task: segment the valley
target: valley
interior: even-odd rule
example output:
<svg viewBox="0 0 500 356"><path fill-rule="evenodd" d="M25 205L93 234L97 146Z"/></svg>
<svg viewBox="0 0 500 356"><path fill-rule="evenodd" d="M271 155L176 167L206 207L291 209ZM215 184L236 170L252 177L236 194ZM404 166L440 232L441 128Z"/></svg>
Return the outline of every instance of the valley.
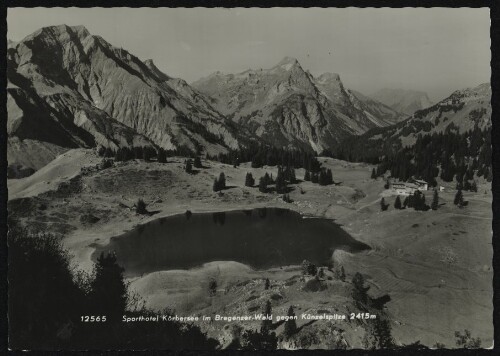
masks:
<svg viewBox="0 0 500 356"><path fill-rule="evenodd" d="M40 230L48 230L62 235L64 244L73 255L72 261L78 268L90 271L92 267L92 255L97 246L106 246L110 239L145 223L177 214L218 212L272 207L293 210L304 216L331 219L355 239L370 246L370 250L351 253L339 250L333 254L334 265L343 265L349 282L356 272L363 273L370 288L369 294L376 298L389 293L390 299L385 308L391 317L392 332L400 345L416 342L415 334L423 344L430 346L437 342L454 347L454 330L468 329L483 340L483 345L491 345L492 331L490 327L492 292L491 205L490 183L480 181L477 193L464 192L468 206L461 209L453 204L454 189L451 184L442 183L446 190L440 193L441 207L436 211L394 210L394 196L388 196L382 179L370 179L372 165L348 162L320 157L319 162L332 170L334 178L340 185L323 186L302 180L305 170L297 169L298 184L292 185L291 203L285 203L277 193L260 193L257 187L246 187L244 183L247 171L257 178L268 172L276 177L277 167L252 168L248 162L235 167L217 162L202 160L203 167L194 174L184 172L184 157L172 157L165 163L137 161L117 162L107 169L90 169L99 165L102 159L93 150L77 149L67 152L30 177L9 181L9 211L11 217ZM247 313L276 293L281 297L272 302L276 314L285 312L289 304L299 308L297 312L317 313L319 309L349 313L349 286L339 281L325 279L326 290L304 291L299 265L254 269L242 263L226 261L213 261L194 268L153 272L129 278L131 290L138 294L150 308L170 307L179 315L201 315ZM343 338L350 347L362 347L363 327L347 323L334 326L344 331ZM235 325L225 327L223 322L200 325L209 335L227 343L228 334L234 333ZM225 172L228 188L220 195L212 191L212 182L221 172ZM137 214L132 207L139 198L144 199L151 216ZM321 330L332 325L319 321L305 327L303 333ZM216 278L218 289L215 296L208 295L206 286L210 278ZM260 295L264 277L271 280L271 289ZM381 211L379 201L383 195L390 206L387 211ZM428 191L427 200L432 200Z"/></svg>

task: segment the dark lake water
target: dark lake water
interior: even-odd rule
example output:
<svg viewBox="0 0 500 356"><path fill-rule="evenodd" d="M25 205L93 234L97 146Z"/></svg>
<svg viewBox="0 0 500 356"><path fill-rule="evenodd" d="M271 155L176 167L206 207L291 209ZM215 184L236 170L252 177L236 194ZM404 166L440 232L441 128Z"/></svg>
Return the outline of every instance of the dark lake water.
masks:
<svg viewBox="0 0 500 356"><path fill-rule="evenodd" d="M257 269L299 264L305 259L322 266L330 260L335 249L341 249L356 253L370 247L354 239L338 225L329 220L316 218L304 218L299 214L291 210L274 208L261 208L263 209L243 210L215 213L204 213L182 214L159 219L140 226L120 236L112 238L107 246L98 246L93 255L94 260L102 252L115 251L119 262L125 269L128 276L168 269L188 269L213 261L236 261Z"/></svg>

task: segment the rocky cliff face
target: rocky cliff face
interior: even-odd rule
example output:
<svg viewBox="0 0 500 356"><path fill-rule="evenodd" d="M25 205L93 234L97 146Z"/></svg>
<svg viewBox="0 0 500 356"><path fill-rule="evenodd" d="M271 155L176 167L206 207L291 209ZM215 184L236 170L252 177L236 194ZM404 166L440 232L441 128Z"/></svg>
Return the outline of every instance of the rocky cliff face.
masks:
<svg viewBox="0 0 500 356"><path fill-rule="evenodd" d="M345 89L338 74L326 73L316 78L302 68L296 59L286 57L271 69L248 70L238 74L224 74L217 72L192 84L195 88L211 97L216 108L236 123L245 127L261 139L277 146L300 147L318 152L329 149L343 137L350 134L360 134L373 127L388 125L401 116L395 111L355 93ZM377 105L384 108L380 110Z"/></svg>
<svg viewBox="0 0 500 356"><path fill-rule="evenodd" d="M419 91L396 89L381 89L370 96L375 100L380 102L399 112L410 115L419 110L429 107L433 104L428 97L427 93Z"/></svg>
<svg viewBox="0 0 500 356"><path fill-rule="evenodd" d="M143 62L125 50L114 47L98 36L93 36L83 27L71 27L63 25L40 29L18 43L10 43L8 50L8 133L11 138L34 140L67 148L78 147L89 147L99 144L111 148L136 145L144 146L153 144L166 149L185 147L193 151L224 152L229 148L237 148L239 143L234 124L225 120L224 116L214 109L206 97L191 87L183 80L172 78L160 71L151 60Z"/></svg>

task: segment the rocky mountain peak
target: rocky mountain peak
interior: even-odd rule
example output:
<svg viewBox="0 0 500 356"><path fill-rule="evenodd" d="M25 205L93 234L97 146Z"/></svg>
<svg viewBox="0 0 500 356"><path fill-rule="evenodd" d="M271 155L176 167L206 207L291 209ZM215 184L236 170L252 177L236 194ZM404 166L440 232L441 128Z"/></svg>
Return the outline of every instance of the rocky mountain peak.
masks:
<svg viewBox="0 0 500 356"><path fill-rule="evenodd" d="M328 73L324 73L317 77L317 81L318 83L337 82L341 82L340 75L336 73L332 73L326 72Z"/></svg>
<svg viewBox="0 0 500 356"><path fill-rule="evenodd" d="M289 57L287 56L283 58L274 68L279 69L285 70L286 71L290 71L293 67L297 68L297 67L302 69L298 60L292 57Z"/></svg>

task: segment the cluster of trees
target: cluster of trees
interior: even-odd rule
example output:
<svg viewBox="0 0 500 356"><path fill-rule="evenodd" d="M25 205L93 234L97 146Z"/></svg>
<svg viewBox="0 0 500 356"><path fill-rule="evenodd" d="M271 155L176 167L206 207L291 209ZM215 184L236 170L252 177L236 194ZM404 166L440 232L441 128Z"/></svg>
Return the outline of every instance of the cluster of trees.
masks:
<svg viewBox="0 0 500 356"><path fill-rule="evenodd" d="M274 181L272 177L272 174L270 175L266 172L264 176L262 176L259 180L259 191L263 193L266 193L268 190L268 185L273 184L274 184Z"/></svg>
<svg viewBox="0 0 500 356"><path fill-rule="evenodd" d="M278 166L278 171L275 183L276 185L276 192L280 194L285 193L288 191L287 183L295 183L297 182L295 174L295 171L293 167L287 167L283 168L280 166Z"/></svg>
<svg viewBox="0 0 500 356"><path fill-rule="evenodd" d="M216 192L220 191L226 188L226 180L225 175L222 171L217 179L216 177L213 184L213 191Z"/></svg>
<svg viewBox="0 0 500 356"><path fill-rule="evenodd" d="M441 179L450 183L454 178L465 187L472 188L472 181L475 174L479 177L483 176L490 182L492 178L491 161L491 137L488 131L482 131L477 126L472 130L462 134L452 131L424 136L419 135L416 142L413 146L405 148L394 155L385 157L381 164L381 170L390 169L392 176L404 180L412 176L426 180L432 186L436 186L435 178L439 175Z"/></svg>
<svg viewBox="0 0 500 356"><path fill-rule="evenodd" d="M259 191L264 193L269 191L268 186L275 183L275 189L278 194L283 194L288 193L289 189L288 184L292 184L297 182L295 174L295 169L289 166L285 167L278 166L278 172L275 180L272 175L270 175L266 172L264 176L259 179ZM247 173L245 181L245 186L253 186L254 180L251 174Z"/></svg>
<svg viewBox="0 0 500 356"><path fill-rule="evenodd" d="M391 175L404 181L413 176L419 179L424 179L432 186L436 185L435 178L438 176L446 182L450 182L456 177L457 181L465 185L464 180L471 181L475 175L479 177L483 176L490 182L492 177L491 159L492 155L491 138L491 129L480 129L477 125L472 129L461 134L451 125L444 132L428 134L418 134L415 144L403 147L398 137L391 135L404 126L404 122L394 126L390 130L378 128L372 130L361 136L347 138L336 150L335 157L351 161L378 164L376 172L372 172L372 178L380 176L390 169ZM372 140L368 138L375 134L383 134L383 140Z"/></svg>
<svg viewBox="0 0 500 356"><path fill-rule="evenodd" d="M121 147L114 151L110 147L104 148L103 146L99 146L97 152L99 156L109 158L114 158L115 161L127 161L135 159L141 159L148 162L156 158L157 162L162 163L167 163L167 158L178 155L183 156L192 157L192 152L183 150L166 150L162 148L155 148L151 146L135 146L131 148L127 147ZM192 158L188 159L190 167L203 168L200 157L195 154L194 163Z"/></svg>
<svg viewBox="0 0 500 356"><path fill-rule="evenodd" d="M310 181L313 183L318 183L323 186L328 185L330 185L334 183L331 169L327 169L323 167L318 171L320 172L311 172L307 169L304 176L304 181Z"/></svg>
<svg viewBox="0 0 500 356"><path fill-rule="evenodd" d="M141 316L153 316L159 313L141 307L138 299L129 293L123 275L123 268L118 264L115 254L101 254L95 263L93 272L89 274L77 270L71 265L68 253L63 249L60 238L46 233L32 232L18 226L11 220L9 224L9 294L8 301L10 334L9 341L11 349L43 349L47 350L68 349L120 349L125 345L132 349L144 349L153 346L164 349L214 349L218 345L217 341L207 338L196 325L173 322L151 323L125 323L121 321L123 315L134 317ZM94 316L94 322L85 322L86 316ZM171 315L170 310L164 310L165 315Z"/></svg>
<svg viewBox="0 0 500 356"><path fill-rule="evenodd" d="M403 203L404 207L408 207L418 211L425 211L429 210L429 206L426 203L425 196L422 192L417 190L415 193L410 195L406 197L404 202Z"/></svg>
<svg viewBox="0 0 500 356"><path fill-rule="evenodd" d="M279 148L261 143L253 143L244 148L233 150L225 154L222 153L214 156L207 155L207 159L213 160L228 164L236 165L242 162L251 162L252 168L260 168L265 165L270 166L274 166L279 165L283 167L304 168L312 172L318 172L321 165L313 153L298 149L289 149Z"/></svg>
<svg viewBox="0 0 500 356"><path fill-rule="evenodd" d="M231 345L230 349L231 348L241 349L246 350L274 350L277 348L278 340L274 331L272 331L273 327L272 319L266 317L272 315L272 309L271 302L268 300L264 306L263 310L263 314L265 317L261 322L260 330L248 330L243 333L241 340L241 345Z"/></svg>
<svg viewBox="0 0 500 356"><path fill-rule="evenodd" d="M426 211L430 209L435 210L439 209L439 196L437 190L434 190L432 202L430 208L426 203L425 195L421 192L417 190L415 193L407 196L402 203L399 194L396 198L394 204L394 208L399 210L407 208L412 208L418 211ZM382 198L381 203L381 208L384 212L389 207L385 203L384 197Z"/></svg>

